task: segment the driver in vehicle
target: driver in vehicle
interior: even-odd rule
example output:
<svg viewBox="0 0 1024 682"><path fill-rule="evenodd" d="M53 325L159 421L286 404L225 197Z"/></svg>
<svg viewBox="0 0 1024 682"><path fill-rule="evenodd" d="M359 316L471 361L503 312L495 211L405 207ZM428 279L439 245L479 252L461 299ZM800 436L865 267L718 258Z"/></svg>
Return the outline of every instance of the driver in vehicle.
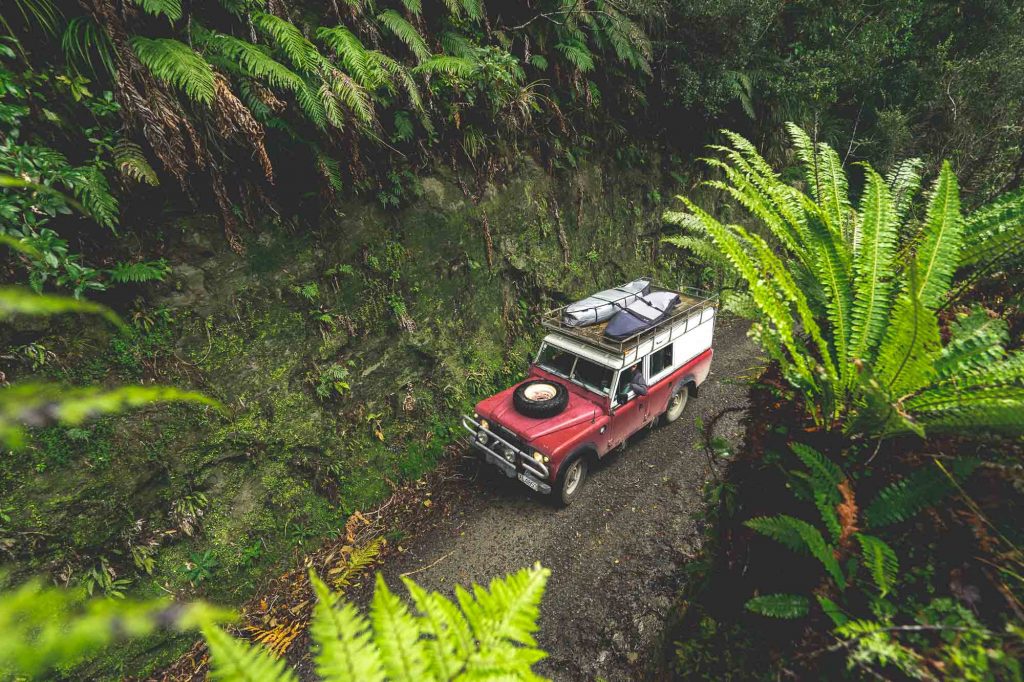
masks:
<svg viewBox="0 0 1024 682"><path fill-rule="evenodd" d="M632 391L634 395L646 396L648 392L648 385L644 377L640 363L636 363L625 372L623 377L629 377L628 381L620 380L620 384L618 390L618 401L620 404L626 402L629 397L629 391Z"/></svg>

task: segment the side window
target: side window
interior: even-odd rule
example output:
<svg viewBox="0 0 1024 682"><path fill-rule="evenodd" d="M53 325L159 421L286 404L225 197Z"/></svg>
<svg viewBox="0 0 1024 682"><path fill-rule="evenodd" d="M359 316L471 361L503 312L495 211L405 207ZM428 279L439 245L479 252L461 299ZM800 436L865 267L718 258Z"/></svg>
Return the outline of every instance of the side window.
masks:
<svg viewBox="0 0 1024 682"><path fill-rule="evenodd" d="M664 370L671 367L673 363L673 344L670 343L665 347L651 355L649 362L649 377L655 377Z"/></svg>
<svg viewBox="0 0 1024 682"><path fill-rule="evenodd" d="M632 369L620 370L614 403L617 406L626 403L633 395L630 386L630 381L632 377Z"/></svg>

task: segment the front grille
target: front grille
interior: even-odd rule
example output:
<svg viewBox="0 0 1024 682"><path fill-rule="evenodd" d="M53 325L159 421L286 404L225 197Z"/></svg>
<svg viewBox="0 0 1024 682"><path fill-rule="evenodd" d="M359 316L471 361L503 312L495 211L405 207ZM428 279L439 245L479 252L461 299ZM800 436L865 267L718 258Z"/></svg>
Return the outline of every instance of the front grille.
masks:
<svg viewBox="0 0 1024 682"><path fill-rule="evenodd" d="M524 442L520 438L504 427L496 424L491 428L496 434L513 446L525 453L529 452Z"/></svg>

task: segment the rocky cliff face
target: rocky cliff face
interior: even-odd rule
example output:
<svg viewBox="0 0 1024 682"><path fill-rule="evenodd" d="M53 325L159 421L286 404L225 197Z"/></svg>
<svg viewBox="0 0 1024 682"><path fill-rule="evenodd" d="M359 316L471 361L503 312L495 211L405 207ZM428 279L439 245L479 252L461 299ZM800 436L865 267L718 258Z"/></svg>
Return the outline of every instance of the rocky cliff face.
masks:
<svg viewBox="0 0 1024 682"><path fill-rule="evenodd" d="M72 381L155 381L199 388L224 403L224 412L177 406L107 420L79 433L50 429L21 464L4 476L4 498L12 518L6 547L20 564L81 580L87 570L104 566L132 592L144 595L197 593L215 600L238 603L269 569L299 546L338 531L351 511L370 508L388 495L392 485L426 472L458 433L453 419L482 395L519 377L540 333L533 322L541 309L645 273L678 283L682 276L658 264L661 200L656 173L622 172L598 164L551 177L527 159L510 176L479 186L446 172L413 182L416 198L399 210L353 201L311 226L272 222L250 238L241 258L222 243L220 226L211 217L190 217L168 230L174 270L166 283L148 293L149 304L133 316L140 330L129 336L112 336L106 328L53 328L48 332L60 360L58 377Z"/></svg>

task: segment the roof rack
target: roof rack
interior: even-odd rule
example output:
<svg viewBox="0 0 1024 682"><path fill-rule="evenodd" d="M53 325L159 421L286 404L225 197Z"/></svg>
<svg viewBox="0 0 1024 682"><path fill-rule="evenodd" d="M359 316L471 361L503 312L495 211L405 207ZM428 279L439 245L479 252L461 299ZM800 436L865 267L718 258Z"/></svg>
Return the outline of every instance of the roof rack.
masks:
<svg viewBox="0 0 1024 682"><path fill-rule="evenodd" d="M683 287L678 289L668 288L652 283L650 287L651 291L669 291L680 295L680 302L670 315L650 328L621 340L610 340L604 334L607 322L580 327L570 326L564 322L564 312L572 303L544 312L541 318L542 325L546 328L597 349L619 355L624 355L649 338L686 320L696 312L702 313L709 308L717 308L719 303L719 294L691 287ZM635 294L625 294L620 301L635 296ZM616 301L594 305L595 309Z"/></svg>

